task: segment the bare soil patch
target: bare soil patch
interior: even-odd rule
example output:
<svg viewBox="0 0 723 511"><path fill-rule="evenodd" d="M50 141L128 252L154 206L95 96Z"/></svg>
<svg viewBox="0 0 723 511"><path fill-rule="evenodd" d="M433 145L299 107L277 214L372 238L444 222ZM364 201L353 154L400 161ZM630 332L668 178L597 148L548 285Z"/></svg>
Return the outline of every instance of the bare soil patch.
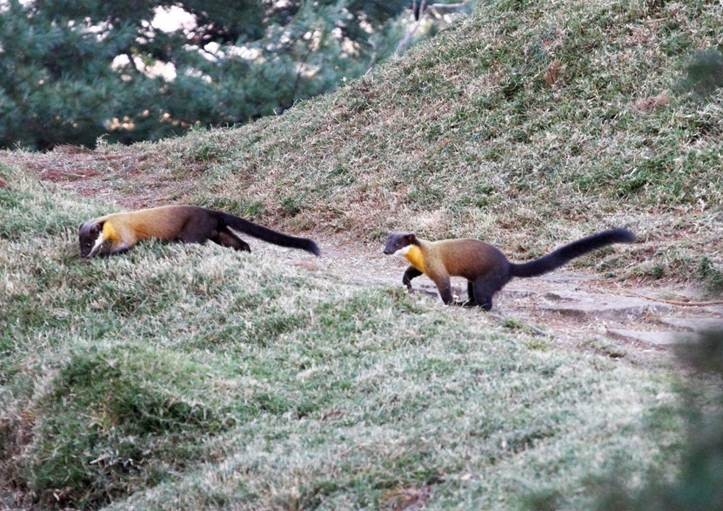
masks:
<svg viewBox="0 0 723 511"><path fill-rule="evenodd" d="M165 162L163 156L124 146L92 150L74 146L60 146L46 153L34 153L18 151L0 151L0 163L19 167L31 171L41 179L53 182L62 189L86 197L117 204L127 208L138 208L175 200L193 188L192 173L182 178L162 170L169 167Z"/></svg>

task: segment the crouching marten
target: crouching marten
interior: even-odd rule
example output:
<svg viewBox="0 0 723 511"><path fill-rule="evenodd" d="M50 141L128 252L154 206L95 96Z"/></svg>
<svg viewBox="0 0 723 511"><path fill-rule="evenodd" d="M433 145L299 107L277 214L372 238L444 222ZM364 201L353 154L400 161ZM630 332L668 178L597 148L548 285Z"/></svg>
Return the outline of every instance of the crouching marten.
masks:
<svg viewBox="0 0 723 511"><path fill-rule="evenodd" d="M501 251L489 244L473 239L451 239L431 242L419 239L412 233L404 233L394 232L389 234L384 249L384 254L399 254L406 258L410 264L403 276L403 284L411 291L411 280L425 273L436 285L444 304L450 304L452 300L450 276L461 276L468 280L468 305L478 305L487 311L491 309L493 296L514 277L534 277L555 270L572 259L604 246L615 243L629 243L635 240L634 234L626 229L619 228L601 232L566 245L538 259L522 264L510 263Z"/></svg>
<svg viewBox="0 0 723 511"><path fill-rule="evenodd" d="M168 241L178 241L186 243L204 243L208 240L240 251L250 251L249 245L237 236L233 230L238 231L277 245L305 250L318 256L320 252L316 243L310 239L290 236L251 222L233 215L200 207L180 206L166 206L111 214L85 222L79 228L80 257L116 254L130 249L139 241L152 238Z"/></svg>

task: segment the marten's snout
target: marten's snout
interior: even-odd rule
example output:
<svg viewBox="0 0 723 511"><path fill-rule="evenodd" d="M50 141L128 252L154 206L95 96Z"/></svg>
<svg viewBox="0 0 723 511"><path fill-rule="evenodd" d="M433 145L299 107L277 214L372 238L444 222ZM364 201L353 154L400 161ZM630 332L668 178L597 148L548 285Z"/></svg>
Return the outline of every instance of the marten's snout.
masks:
<svg viewBox="0 0 723 511"><path fill-rule="evenodd" d="M384 255L392 255L401 247L397 246L399 245L397 238L394 233L390 233L387 238L383 250Z"/></svg>
<svg viewBox="0 0 723 511"><path fill-rule="evenodd" d="M94 244L93 241L85 239L81 239L79 244L80 246L80 254L81 258L88 258L92 250Z"/></svg>

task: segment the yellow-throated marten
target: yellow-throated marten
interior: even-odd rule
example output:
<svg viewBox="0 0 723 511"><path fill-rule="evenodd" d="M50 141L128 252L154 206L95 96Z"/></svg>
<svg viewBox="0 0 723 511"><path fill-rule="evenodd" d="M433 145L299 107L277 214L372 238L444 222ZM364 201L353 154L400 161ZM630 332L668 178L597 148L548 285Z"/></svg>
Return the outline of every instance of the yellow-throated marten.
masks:
<svg viewBox="0 0 723 511"><path fill-rule="evenodd" d="M411 291L411 280L419 275L426 274L436 285L444 304L452 303L450 276L460 276L468 279L468 305L478 305L487 310L491 309L493 295L514 277L533 277L549 272L586 253L613 243L629 243L635 240L634 234L626 229L619 228L601 232L566 245L538 259L522 264L510 263L501 251L489 244L473 239L451 239L432 242L418 239L414 233L404 233L394 232L389 234L384 249L384 254L401 254L411 263L403 275L403 284Z"/></svg>
<svg viewBox="0 0 723 511"><path fill-rule="evenodd" d="M111 214L85 222L79 228L80 257L92 257L96 255L108 255L126 251L142 240L152 238L169 241L179 241L187 243L203 243L210 240L221 245L244 251L250 251L249 245L237 236L231 229L245 233L260 239L277 245L305 250L318 256L320 252L316 243L310 239L290 236L256 224L233 215L200 207L180 206L166 206Z"/></svg>

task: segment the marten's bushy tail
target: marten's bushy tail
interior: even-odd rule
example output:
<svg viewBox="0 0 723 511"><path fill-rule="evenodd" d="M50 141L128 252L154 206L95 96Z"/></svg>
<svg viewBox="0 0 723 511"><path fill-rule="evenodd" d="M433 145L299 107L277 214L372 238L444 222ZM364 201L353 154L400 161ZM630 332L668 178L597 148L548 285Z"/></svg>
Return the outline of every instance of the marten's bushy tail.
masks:
<svg viewBox="0 0 723 511"><path fill-rule="evenodd" d="M511 263L510 274L514 277L532 277L541 275L557 269L573 259L596 249L615 243L629 243L635 240L634 234L626 229L618 228L605 231L586 237L562 247L538 259L522 264Z"/></svg>
<svg viewBox="0 0 723 511"><path fill-rule="evenodd" d="M320 255L320 251L316 243L312 239L290 236L227 213L221 212L217 212L223 222L231 228L247 234L267 242L281 246L305 250L318 256Z"/></svg>

